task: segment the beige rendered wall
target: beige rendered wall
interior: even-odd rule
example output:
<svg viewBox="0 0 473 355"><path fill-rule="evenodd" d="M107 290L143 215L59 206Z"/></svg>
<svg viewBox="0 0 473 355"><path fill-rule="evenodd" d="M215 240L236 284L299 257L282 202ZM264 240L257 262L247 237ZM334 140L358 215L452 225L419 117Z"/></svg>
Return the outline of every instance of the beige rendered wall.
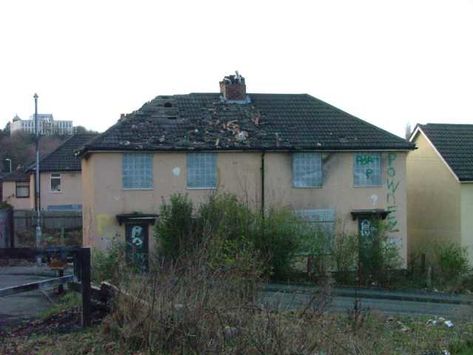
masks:
<svg viewBox="0 0 473 355"><path fill-rule="evenodd" d="M33 196L34 192L33 187L30 182L30 196L27 198L16 198L16 182L12 181L7 181L3 183L3 200L9 204L15 209L28 209L28 210L33 208L34 198Z"/></svg>
<svg viewBox="0 0 473 355"><path fill-rule="evenodd" d="M407 152L397 152L382 153L382 185L375 187L354 187L353 178L353 152L345 153L323 153L324 179L323 188L294 188L292 184L292 158L290 153L267 153L266 158L266 183L265 194L267 203L276 206L284 206L295 210L302 209L335 209L338 232L351 233L358 233L358 222L351 217L351 211L362 209L385 209L391 211L387 220L390 238L400 247L401 255L405 262L407 254L406 185L406 172L405 163Z"/></svg>
<svg viewBox="0 0 473 355"><path fill-rule="evenodd" d="M402 257L406 257L406 226L405 153L382 153L382 185L377 187L353 187L353 153L335 153L325 154L324 171L325 178L323 188L292 188L292 159L290 153L265 153L265 193L266 207L275 206L283 206L295 209L319 209L332 208L336 210L336 217L340 222L338 226L348 232L357 232L357 222L352 220L350 212L355 209L391 209L390 219L391 229L390 236L400 245ZM166 199L174 193L187 193L197 204L215 190L207 189L186 189L186 153L155 153L153 160L153 190L123 190L122 185L122 155L118 153L94 153L82 160L84 237L84 244L88 246L106 247L113 239L124 240L124 227L117 224L115 215L122 213L130 213L135 211L145 213L158 213L162 198ZM255 208L259 208L261 203L261 153L220 152L217 159L218 191L232 192Z"/></svg>
<svg viewBox="0 0 473 355"><path fill-rule="evenodd" d="M40 175L41 199L41 209L48 209L49 206L60 205L82 204L82 189L81 172L58 172L61 176L61 192L52 192L50 186L50 179L52 172L42 172Z"/></svg>
<svg viewBox="0 0 473 355"><path fill-rule="evenodd" d="M461 242L462 246L466 247L468 251L471 265L473 265L473 183L463 183L461 186Z"/></svg>
<svg viewBox="0 0 473 355"><path fill-rule="evenodd" d="M408 190L408 222L409 252L427 251L434 241L448 241L461 242L461 216L460 185L454 176L422 133L418 133L415 142L418 149L410 153L407 158Z"/></svg>
<svg viewBox="0 0 473 355"><path fill-rule="evenodd" d="M124 241L124 227L118 225L115 215L123 213L139 212L146 213L158 213L162 200L167 199L174 193L187 193L194 202L198 203L206 199L216 189L187 189L186 153L160 153L154 154L153 163L153 189L145 190L127 190L122 188L122 155L118 153L94 153L87 159L82 159L83 193L84 244L90 246L107 247L113 238ZM227 153L217 155L217 190L234 193L252 206L258 206L260 202L260 154L254 153ZM152 230L150 229L150 242L152 242Z"/></svg>

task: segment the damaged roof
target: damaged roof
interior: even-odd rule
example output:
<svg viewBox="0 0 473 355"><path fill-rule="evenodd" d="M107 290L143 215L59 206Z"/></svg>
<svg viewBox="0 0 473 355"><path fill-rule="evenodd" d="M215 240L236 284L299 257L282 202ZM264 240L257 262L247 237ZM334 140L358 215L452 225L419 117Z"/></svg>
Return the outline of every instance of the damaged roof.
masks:
<svg viewBox="0 0 473 355"><path fill-rule="evenodd" d="M419 124L417 127L424 133L458 178L459 181L473 181L473 124L435 124L429 123L427 124ZM413 137L416 132L414 130Z"/></svg>
<svg viewBox="0 0 473 355"><path fill-rule="evenodd" d="M87 144L81 152L83 154L89 151L127 151L144 150L148 151L197 150L386 150L406 150L413 149L414 145L399 137L368 123L307 94L248 94L248 103L226 103L218 93L192 93L187 95L159 96L142 106L139 110L124 116L113 126Z"/></svg>

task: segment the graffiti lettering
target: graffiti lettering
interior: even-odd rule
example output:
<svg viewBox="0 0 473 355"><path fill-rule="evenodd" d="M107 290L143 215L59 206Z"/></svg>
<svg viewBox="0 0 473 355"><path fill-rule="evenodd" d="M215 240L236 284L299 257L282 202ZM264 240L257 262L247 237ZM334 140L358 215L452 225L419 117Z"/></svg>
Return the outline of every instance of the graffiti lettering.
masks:
<svg viewBox="0 0 473 355"><path fill-rule="evenodd" d="M400 183L396 177L396 172L395 168L394 163L397 157L397 153L388 153L387 162L387 181L386 179L387 193L386 200L388 205L387 210L390 212L387 217L387 227L389 232L399 232L397 214L398 207L396 201L396 193L399 187Z"/></svg>
<svg viewBox="0 0 473 355"><path fill-rule="evenodd" d="M359 165L366 165L370 164L374 162L374 159L372 155L370 155L358 154L356 157L356 163Z"/></svg>

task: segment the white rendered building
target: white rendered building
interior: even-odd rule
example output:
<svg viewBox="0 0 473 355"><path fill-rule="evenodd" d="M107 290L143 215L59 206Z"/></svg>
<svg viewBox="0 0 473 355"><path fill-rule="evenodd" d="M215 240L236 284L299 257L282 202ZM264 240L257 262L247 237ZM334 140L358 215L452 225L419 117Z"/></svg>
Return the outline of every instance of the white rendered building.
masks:
<svg viewBox="0 0 473 355"><path fill-rule="evenodd" d="M73 121L58 120L54 120L53 115L51 114L38 114L38 123L39 133L42 135L52 135L56 134L63 135L73 135ZM13 119L10 126L10 133L13 134L14 132L21 131L33 134L35 133L35 122L34 115L30 116L30 120L23 120L16 115Z"/></svg>

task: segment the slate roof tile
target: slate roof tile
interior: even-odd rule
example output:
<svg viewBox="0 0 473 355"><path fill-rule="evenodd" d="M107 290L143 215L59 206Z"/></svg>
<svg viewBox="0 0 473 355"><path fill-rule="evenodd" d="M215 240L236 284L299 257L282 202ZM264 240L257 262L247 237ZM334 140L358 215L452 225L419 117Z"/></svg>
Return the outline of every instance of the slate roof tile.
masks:
<svg viewBox="0 0 473 355"><path fill-rule="evenodd" d="M473 124L435 124L429 123L424 125L418 125L457 176L460 181L473 181Z"/></svg>
<svg viewBox="0 0 473 355"><path fill-rule="evenodd" d="M76 156L75 152L84 146L84 145L99 134L93 133L85 133L81 134L77 134L73 135L62 143L59 147L49 154L40 159L40 172L61 171L81 171L81 163L80 158ZM28 170L35 170L35 166L34 163L30 165Z"/></svg>
<svg viewBox="0 0 473 355"><path fill-rule="evenodd" d="M252 103L246 104L224 103L218 93L193 93L187 95L159 96L144 105L138 110L121 118L116 124L86 145L82 152L102 150L244 150L356 150L413 149L414 145L401 138L368 123L311 96L304 94L249 94Z"/></svg>

